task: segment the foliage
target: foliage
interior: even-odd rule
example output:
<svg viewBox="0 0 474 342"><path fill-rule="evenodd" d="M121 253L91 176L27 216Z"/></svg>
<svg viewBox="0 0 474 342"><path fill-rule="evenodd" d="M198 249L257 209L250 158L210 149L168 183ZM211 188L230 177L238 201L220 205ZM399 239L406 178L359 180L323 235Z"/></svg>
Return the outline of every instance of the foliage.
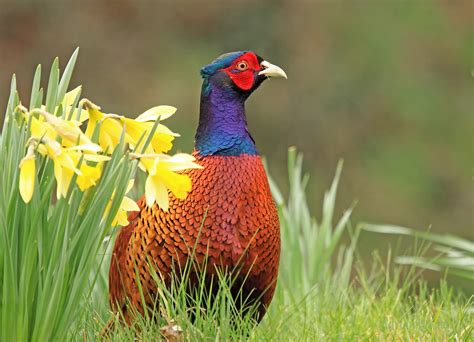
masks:
<svg viewBox="0 0 474 342"><path fill-rule="evenodd" d="M349 229L349 220L352 209L345 211L337 222L333 222L336 194L342 169L342 161L338 164L335 176L330 189L325 193L321 221L317 222L310 210L306 198L306 187L310 177L302 174L303 154L298 154L294 148L290 148L288 154L288 176L290 189L287 202L284 200L276 183L270 178L271 189L279 209L282 247L282 253L280 261L279 291L276 295L282 295L292 302L298 301L316 285L329 286L335 284L342 289L346 288L349 283L357 237L353 237L349 247L340 246L342 234ZM338 263L333 267L332 262L336 255Z"/></svg>
<svg viewBox="0 0 474 342"><path fill-rule="evenodd" d="M438 271L446 271L449 273L468 280L474 283L474 242L453 235L443 234L437 234L429 231L425 232L399 226L363 223L360 228L370 231L385 234L393 234L404 235L427 241L434 244L432 248L436 255L432 257L420 256L399 256L394 260L401 264L408 264L427 269Z"/></svg>
<svg viewBox="0 0 474 342"><path fill-rule="evenodd" d="M127 223L127 210L138 210L136 203L124 196L130 188L131 181L139 165L148 171L147 192L152 202L156 201L163 206L167 206L167 188L180 197L185 197L190 188L190 180L176 172L189 167L198 167L191 156L184 154L169 156L162 153L169 150L175 134L159 123L160 118L172 115L175 108L164 106L153 107L134 120L115 115L101 113L99 107L86 100L80 100L80 86L67 94L67 89L78 54L76 49L60 78L59 63L56 58L51 67L44 106L40 65L36 70L32 88L29 109L22 105L16 87L15 75L12 80L9 99L0 140L0 200L3 204L0 209L0 339L5 341L22 340L44 341L64 336L80 313L79 308L84 296L89 297L96 277L98 250L113 225ZM89 118L86 132L81 131L82 123Z"/></svg>

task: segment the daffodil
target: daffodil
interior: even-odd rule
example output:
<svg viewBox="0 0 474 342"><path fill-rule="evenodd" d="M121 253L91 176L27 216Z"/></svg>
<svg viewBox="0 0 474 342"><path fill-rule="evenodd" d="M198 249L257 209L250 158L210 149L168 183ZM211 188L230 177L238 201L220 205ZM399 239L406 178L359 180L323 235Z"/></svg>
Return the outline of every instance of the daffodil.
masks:
<svg viewBox="0 0 474 342"><path fill-rule="evenodd" d="M49 139L54 140L57 138L57 134L54 128L49 124L45 120L43 116L39 115L32 115L32 113L27 111L29 110L21 104L14 110L21 113L26 121L29 121L31 119L30 129L31 137L37 138L46 137ZM45 106L42 106L42 110L44 111Z"/></svg>
<svg viewBox="0 0 474 342"><path fill-rule="evenodd" d="M124 196L121 203L117 213L112 223L112 226L120 225L121 226L125 226L129 224L128 217L128 211L136 211L140 210L136 202L130 198L126 196ZM109 212L111 208L113 199L115 194L115 191L110 199L108 204L104 213L104 219ZM133 179L129 181L126 191L126 195L133 187L134 181Z"/></svg>
<svg viewBox="0 0 474 342"><path fill-rule="evenodd" d="M95 185L102 174L102 163L111 157L99 154L102 150L100 146L92 143L90 139L83 133L78 125L79 121L68 121L47 112L43 109L34 109L29 113L25 107L20 105L18 109L30 122L31 137L29 143L28 153L20 165L20 186L22 197L26 203L31 200L34 188L35 154L30 149L37 149L40 154L53 160L54 166L54 174L57 184L57 198L66 197L73 175L77 175L77 186L83 191ZM62 104L70 109L81 88L77 88L67 94Z"/></svg>
<svg viewBox="0 0 474 342"><path fill-rule="evenodd" d="M94 104L90 101L84 98L80 103L87 109L89 120L85 134L91 139L100 123L100 129L98 138L98 142L104 151L111 153L119 143L123 129L122 124L117 120L120 116L113 114L105 114L100 111L100 107ZM130 142L131 138L125 135L125 142Z"/></svg>
<svg viewBox="0 0 474 342"><path fill-rule="evenodd" d="M180 199L185 199L191 188L191 181L189 176L177 172L187 169L193 169L202 168L199 164L195 163L195 158L188 154L181 154L171 156L160 154L154 154L134 155L134 157L139 158L141 163L148 173L145 186L145 193L147 206L151 206L156 202L160 208L166 211L169 207L169 201L168 190L172 192L174 196Z"/></svg>
<svg viewBox="0 0 474 342"><path fill-rule="evenodd" d="M52 126L58 135L63 138L64 142L62 142L66 145L75 146L77 143L82 144L91 144L92 142L81 130L75 122L71 121L64 120L54 115L42 110L33 110L32 113L36 112L42 116L48 124Z"/></svg>
<svg viewBox="0 0 474 342"><path fill-rule="evenodd" d="M110 159L110 155L119 143L121 138L134 150L143 154L134 154L140 161L139 166L148 173L146 184L146 202L149 207L156 202L162 209L167 210L169 205L168 191L180 199L184 199L191 189L191 179L180 171L200 167L192 156L187 154L179 154L172 156L165 155L172 147L172 142L178 135L156 120L165 120L175 113L176 108L169 106L158 106L151 108L133 119L114 114L101 113L100 107L85 99L79 100L79 109L72 107L82 88L78 87L66 94L60 105L68 115L67 120L47 112L44 106L34 109L30 112L20 104L19 109L30 123L31 137L27 155L20 165L20 193L25 202L30 201L34 190L35 172L35 151L53 161L54 174L57 185L57 198L66 197L72 180L76 175L76 182L81 192L96 185L101 176L104 162ZM125 195L112 225L128 225L127 211L140 210L134 201ZM83 133L79 125L88 118L87 130ZM151 137L148 136L156 124L155 131ZM148 139L149 143L146 149L142 148ZM110 211L112 197L106 211ZM131 189L133 182L128 187L127 192ZM54 112L59 111L57 106ZM91 141L97 141L97 145Z"/></svg>
<svg viewBox="0 0 474 342"><path fill-rule="evenodd" d="M75 158L77 151L71 151L68 154L66 151L58 142L47 139L43 139L41 145L38 146L38 151L42 154L47 156L54 161L54 173L57 185L56 186L57 193L56 194L57 198L66 197L74 173L81 175L81 171L75 167L77 166L79 159Z"/></svg>
<svg viewBox="0 0 474 342"><path fill-rule="evenodd" d="M20 194L24 202L27 203L31 201L33 195L36 175L36 166L35 149L34 145L30 144L28 148L27 154L21 161L19 166L20 170L20 177L19 186Z"/></svg>
<svg viewBox="0 0 474 342"><path fill-rule="evenodd" d="M124 125L125 131L131 139L130 143L131 147L135 149L135 151L140 152L148 136L149 132L151 132L155 122L144 122L122 117L121 116L121 121ZM164 153L169 151L172 147L172 141L179 135L173 132L165 126L161 124L158 124L151 139L150 146L143 152L148 153ZM138 142L140 142L138 146Z"/></svg>
<svg viewBox="0 0 474 342"><path fill-rule="evenodd" d="M100 178L102 173L102 163L98 164L95 166L91 166L84 162L83 162L79 169L81 173L77 178L76 182L80 189L84 191L89 188L95 186Z"/></svg>
<svg viewBox="0 0 474 342"><path fill-rule="evenodd" d="M140 115L134 120L128 119L124 119L124 124L130 129L129 133L137 142L140 138L144 131L146 131L145 138L151 130L156 120L162 121L172 116L176 112L176 108L171 106L162 105L160 106L152 107ZM172 132L169 128L159 123L151 140L151 146L154 153L167 153L172 147L172 142L175 137L179 137L179 134ZM151 153L150 148L144 153ZM135 150L138 152L139 148Z"/></svg>
<svg viewBox="0 0 474 342"><path fill-rule="evenodd" d="M32 115L31 126L31 132L32 136L37 137L45 136L51 139L56 139L57 135L56 128L62 129L61 121L66 122L65 126L70 126L69 130L74 130L74 137L82 132L78 132L79 127L88 117L88 112L85 110L74 108L72 111L72 118L69 120L64 120L51 114L46 111L46 106L43 105L38 109L28 112L27 108L20 104L17 109L18 111L22 112L27 122ZM64 108L67 114L69 113L76 98L80 94L81 86L79 86L74 89L66 93L61 103L62 108ZM49 115L53 116L53 126L51 123L45 122L45 112L47 117ZM53 112L56 113L59 107L56 107ZM70 141L68 145L72 145ZM76 144L76 141L72 142Z"/></svg>
<svg viewBox="0 0 474 342"><path fill-rule="evenodd" d="M55 130L52 126L45 122L43 118L38 118L32 117L31 120L31 127L30 125L31 132L31 136L34 137L38 138L45 137L52 140L56 140L57 134Z"/></svg>
<svg viewBox="0 0 474 342"><path fill-rule="evenodd" d="M58 194L60 193L64 198L66 196L68 188L74 173L78 174L77 175L76 183L82 191L96 185L102 174L102 163L97 163L93 166L89 165L86 160L82 161L81 165L77 167L83 157L85 158L86 154L82 154L81 152L69 149L64 149L60 155L53 159L54 163L54 169L56 178L58 185Z"/></svg>
<svg viewBox="0 0 474 342"><path fill-rule="evenodd" d="M74 89L66 93L61 104L63 108L65 108L67 114L70 113L72 105L73 105L75 100L79 95L82 90L82 86L79 86ZM88 119L88 112L85 110L79 107L79 110L78 108L74 108L72 112L72 118L71 116L72 121L74 120L80 123L82 123L86 120Z"/></svg>
<svg viewBox="0 0 474 342"><path fill-rule="evenodd" d="M85 135L92 138L98 124L100 124L100 130L98 140L100 146L106 151L112 152L119 142L122 134L124 134L124 141L137 151L141 150L149 133L152 129L156 120L169 118L177 109L170 106L158 106L150 109L143 113L135 119L131 119L114 114L106 114L100 111L100 107L85 99L80 102L88 111L89 121ZM172 141L179 135L173 132L162 124L158 124L151 140L150 145L144 152L147 153L161 153L168 152L172 147Z"/></svg>
<svg viewBox="0 0 474 342"><path fill-rule="evenodd" d="M79 125L88 119L88 114L86 110L79 108L71 108L74 103L75 99L79 96L83 86L79 86L66 93L61 103L61 107L65 112L67 116L72 112L71 118L67 120ZM46 105L40 105L42 110L46 111ZM57 113L59 106L54 108L53 113Z"/></svg>
<svg viewBox="0 0 474 342"><path fill-rule="evenodd" d="M37 150L43 155L47 156L54 161L54 173L57 184L57 198L66 197L73 176L77 173L77 183L80 189L83 191L95 185L100 177L102 169L101 163L97 163L94 167L87 164L87 160L91 160L96 162L108 159L109 157L87 154L87 152L96 152L100 150L99 146L95 144L90 144L80 145L68 148L64 148L56 141L45 138L43 138ZM81 159L83 159L80 166Z"/></svg>
<svg viewBox="0 0 474 342"><path fill-rule="evenodd" d="M33 109L27 116L32 116L31 129L32 136L37 138L46 137L52 140L58 136L62 138L62 144L68 147L78 144L92 144L91 140L82 132L77 122L64 120L42 109Z"/></svg>
<svg viewBox="0 0 474 342"><path fill-rule="evenodd" d="M177 109L174 107L165 105L161 105L159 106L153 107L149 109L143 113L138 116L135 120L139 122L143 122L154 121L158 120L162 121L170 117L175 113Z"/></svg>

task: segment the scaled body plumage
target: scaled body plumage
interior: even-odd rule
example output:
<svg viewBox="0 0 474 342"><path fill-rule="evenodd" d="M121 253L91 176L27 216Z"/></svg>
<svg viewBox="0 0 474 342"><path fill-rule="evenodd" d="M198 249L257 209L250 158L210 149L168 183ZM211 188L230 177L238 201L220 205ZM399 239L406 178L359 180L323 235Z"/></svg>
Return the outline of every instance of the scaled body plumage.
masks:
<svg viewBox="0 0 474 342"><path fill-rule="evenodd" d="M137 269L147 304L152 305L156 291L156 284L150 273L150 260L165 282L169 283L172 265L184 266L190 256L201 266L207 257L206 276L210 278L215 274L217 268L221 270L238 270L239 276L234 286L242 287L243 292L259 304L259 320L263 315L273 296L277 280L280 249L280 237L277 211L271 195L266 174L252 138L248 132L244 104L247 97L266 79L265 70L271 68L262 66L263 59L250 52L227 54L201 70L204 80L201 98L201 110L194 154L202 168L185 171L192 180L192 189L186 199L177 199L170 194L170 206L168 211L164 211L155 204L151 207L146 206L144 197L138 203L141 210L130 215L130 224L122 228L115 243L109 277L111 305L114 311L123 310L128 321L127 301L141 312L142 302L136 281Z"/></svg>
<svg viewBox="0 0 474 342"><path fill-rule="evenodd" d="M249 276L244 288L255 297L262 295L262 302L265 306L269 304L275 288L278 269L280 239L277 213L273 202L268 200L271 196L266 176L259 156L216 156L198 157L198 162L205 168L188 171L193 183L193 189L185 200L170 198L170 209L166 213L155 205L150 208L145 206L143 198L139 203L141 210L128 227L123 228L117 241L123 244L120 251L124 258L112 266L112 275L122 275L122 279L111 279L111 284L121 284L122 280L125 288L118 287L111 291L111 302L124 304L123 299L125 294L136 308L141 308L141 300L135 280L134 262L139 269L143 287L151 294L155 293L156 285L148 270L147 255L151 256L167 282L173 262L182 266L193 253L198 264L202 264L207 256L207 271L210 275L215 273L215 266L219 266L221 270L239 268L243 276ZM153 298L148 297L147 301L152 304ZM142 248L142 241L146 244Z"/></svg>

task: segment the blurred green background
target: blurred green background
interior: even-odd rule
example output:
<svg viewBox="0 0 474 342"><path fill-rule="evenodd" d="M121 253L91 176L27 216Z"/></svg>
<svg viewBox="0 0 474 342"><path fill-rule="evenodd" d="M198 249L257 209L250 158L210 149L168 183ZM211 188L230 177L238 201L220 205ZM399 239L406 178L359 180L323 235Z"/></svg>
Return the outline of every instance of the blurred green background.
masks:
<svg viewBox="0 0 474 342"><path fill-rule="evenodd" d="M199 69L221 53L249 48L287 71L288 81L274 80L267 82L248 101L247 112L251 131L262 154L267 157L272 174L281 184L285 184L287 147L293 145L305 154L305 169L311 174L310 199L316 209L320 207L323 190L329 186L339 158L345 159L339 204L341 210L357 200L355 219L398 224L441 232L449 232L473 239L473 187L472 179L473 85L472 80L473 6L471 1L388 0L372 1L246 1L126 1L0 1L0 108L5 109L11 73L17 73L21 98L28 99L35 65L40 62L47 69L54 56L59 56L63 65L77 45L81 50L72 85L83 84L85 96L100 104L105 111L133 116L156 104L168 104L178 107L178 112L166 125L183 135L176 143L177 150L191 151L198 117L200 85ZM383 236L373 235L366 243L378 244Z"/></svg>

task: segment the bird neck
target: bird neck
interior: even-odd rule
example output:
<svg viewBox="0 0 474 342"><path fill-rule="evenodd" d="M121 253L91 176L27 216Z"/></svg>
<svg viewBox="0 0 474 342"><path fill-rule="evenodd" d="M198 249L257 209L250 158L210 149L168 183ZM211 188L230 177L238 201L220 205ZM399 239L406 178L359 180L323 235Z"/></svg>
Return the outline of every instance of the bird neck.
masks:
<svg viewBox="0 0 474 342"><path fill-rule="evenodd" d="M230 88L223 88L218 86L214 86L205 82L201 93L200 116L199 123L195 139L195 148L200 155L205 156L211 155L238 156L243 154L252 155L258 155L253 138L248 131L245 110L245 104L246 96Z"/></svg>

